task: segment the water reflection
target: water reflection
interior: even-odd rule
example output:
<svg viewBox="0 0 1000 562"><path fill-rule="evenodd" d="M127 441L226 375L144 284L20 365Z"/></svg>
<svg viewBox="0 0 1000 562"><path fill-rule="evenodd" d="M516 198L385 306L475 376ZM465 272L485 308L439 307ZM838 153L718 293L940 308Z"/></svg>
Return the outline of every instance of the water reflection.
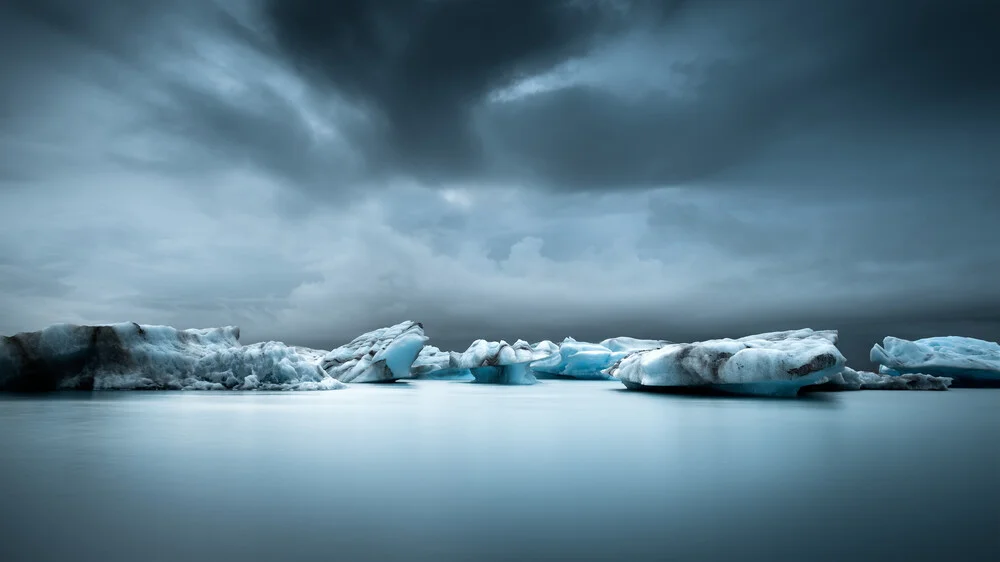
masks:
<svg viewBox="0 0 1000 562"><path fill-rule="evenodd" d="M621 388L608 389L613 392L630 393L637 393L649 396L692 400L701 401L707 404L722 402L738 401L743 402L759 402L771 404L771 408L776 406L772 403L781 403L801 405L816 407L837 407L839 403L837 393L827 392L821 392L803 393L794 397L755 395L741 395L710 389L662 387L662 389L638 391Z"/></svg>

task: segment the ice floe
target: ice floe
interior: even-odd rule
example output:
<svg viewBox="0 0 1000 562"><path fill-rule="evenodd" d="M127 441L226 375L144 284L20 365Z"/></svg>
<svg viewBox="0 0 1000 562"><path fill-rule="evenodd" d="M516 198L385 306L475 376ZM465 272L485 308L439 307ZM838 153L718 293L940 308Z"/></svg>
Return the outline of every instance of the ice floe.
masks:
<svg viewBox="0 0 1000 562"><path fill-rule="evenodd" d="M376 382L388 382L412 377L411 368L428 339L424 334L422 324L410 321L406 321L392 326L378 329L362 334L347 344L331 351L324 356L320 363L323 370L336 379L347 383Z"/></svg>
<svg viewBox="0 0 1000 562"><path fill-rule="evenodd" d="M145 390L166 389L183 390L312 390L341 388L342 384L331 377L318 366L314 356L300 354L296 349L275 341L244 346L239 343L239 328L233 327L192 330L179 330L171 327L121 323L108 325L87 326L64 324L51 326L40 331L18 334L0 339L0 390L114 389Z"/></svg>
<svg viewBox="0 0 1000 562"><path fill-rule="evenodd" d="M863 371L857 371L846 366L841 372L827 377L826 381L816 385L815 390L939 390L947 390L952 383L952 379L947 377L939 377L926 374L909 374L896 376Z"/></svg>
<svg viewBox="0 0 1000 562"><path fill-rule="evenodd" d="M953 336L933 337L911 341L890 336L885 337L881 345L877 344L871 350L870 359L880 365L880 373L889 375L924 374L953 378L955 386L1000 385L1000 344L973 338Z"/></svg>
<svg viewBox="0 0 1000 562"><path fill-rule="evenodd" d="M468 369L478 383L523 385L538 382L529 367L530 363L547 357L557 352L556 346L550 342L540 342L534 346L523 340L517 340L513 345L503 341L488 341L480 339L473 342L465 352L460 353L452 352L449 364L450 369Z"/></svg>
<svg viewBox="0 0 1000 562"><path fill-rule="evenodd" d="M662 390L672 388L700 388L733 393L778 396L795 396L801 387L812 384L843 370L846 360L836 346L837 331L801 330L764 333L737 339L721 339L690 343L671 343L656 349L630 353L605 372L619 379L630 389Z"/></svg>

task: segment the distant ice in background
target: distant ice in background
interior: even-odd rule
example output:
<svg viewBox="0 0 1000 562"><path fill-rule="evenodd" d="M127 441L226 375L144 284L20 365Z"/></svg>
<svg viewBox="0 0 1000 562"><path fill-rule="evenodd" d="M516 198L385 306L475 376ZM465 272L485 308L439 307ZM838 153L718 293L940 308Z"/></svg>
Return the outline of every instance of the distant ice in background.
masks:
<svg viewBox="0 0 1000 562"><path fill-rule="evenodd" d="M887 375L903 375L922 373L952 378L960 385L1000 385L1000 344L972 338L955 336L935 337L911 341L890 336L885 338L881 345L877 344L871 349L870 357L873 362L880 364L880 372Z"/></svg>
<svg viewBox="0 0 1000 562"><path fill-rule="evenodd" d="M533 362L550 356L558 352L558 347L550 341L539 342L533 346L524 340L517 340L513 345L503 341L488 341L480 339L473 342L465 352L450 354L449 369L468 369L477 382L495 384L533 384L538 381L528 366Z"/></svg>
<svg viewBox="0 0 1000 562"><path fill-rule="evenodd" d="M332 350L323 357L320 366L332 377L343 382L388 382L411 377L411 366L417 358L428 338L424 334L422 324L410 321L364 333L345 345Z"/></svg>

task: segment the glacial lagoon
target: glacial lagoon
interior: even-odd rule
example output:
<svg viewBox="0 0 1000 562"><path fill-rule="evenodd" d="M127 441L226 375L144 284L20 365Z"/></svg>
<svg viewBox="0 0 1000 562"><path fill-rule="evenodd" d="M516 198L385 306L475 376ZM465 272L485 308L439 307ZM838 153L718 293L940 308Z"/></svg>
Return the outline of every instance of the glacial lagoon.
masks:
<svg viewBox="0 0 1000 562"><path fill-rule="evenodd" d="M479 560L770 560L993 560L1000 549L1000 389L951 389L946 392L854 392L813 394L791 400L639 393L624 390L621 382L546 380L527 387L416 380L389 384L356 385L334 392L63 392L40 395L0 394L0 559L11 562L337 560L418 561Z"/></svg>

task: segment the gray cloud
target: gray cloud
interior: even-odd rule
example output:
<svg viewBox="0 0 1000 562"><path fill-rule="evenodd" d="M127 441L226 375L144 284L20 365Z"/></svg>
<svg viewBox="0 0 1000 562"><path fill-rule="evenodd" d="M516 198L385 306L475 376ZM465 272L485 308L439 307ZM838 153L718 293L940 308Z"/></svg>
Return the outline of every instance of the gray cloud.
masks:
<svg viewBox="0 0 1000 562"><path fill-rule="evenodd" d="M336 7L310 2L273 2L267 12L281 51L320 83L363 104L381 129L361 143L378 168L434 181L479 178L537 182L560 189L656 186L694 181L736 183L763 165L780 170L785 183L809 181L820 171L871 177L871 183L919 180L934 183L923 169L909 175L898 170L914 151L934 151L944 142L909 146L908 138L940 130L946 135L976 127L978 139L947 139L951 150L974 148L996 139L996 127L977 125L985 115L996 120L997 79L989 69L989 54L999 46L993 32L1000 10L982 0L867 3L856 0L805 5L787 0L755 2L720 1L627 4L631 9L613 9L611 3L463 2L337 3ZM872 154L870 146L837 161L836 153L888 137L891 145L856 163L853 158ZM972 157L962 167L984 170L984 159ZM814 159L808 167L788 165L788 159ZM496 102L495 93L513 87L515 94ZM947 169L936 184L949 180Z"/></svg>
<svg viewBox="0 0 1000 562"><path fill-rule="evenodd" d="M326 3L297 0L268 2L266 12L279 43L291 60L373 113L381 129L377 145L368 147L375 164L430 180L480 175L489 155L483 154L481 142L470 126L471 111L491 93L521 77L544 71L571 57L586 54L601 35L628 27L628 18L649 11L649 6L602 2L538 2L527 0L476 2L422 2L394 1L373 3L360 0Z"/></svg>
<svg viewBox="0 0 1000 562"><path fill-rule="evenodd" d="M620 334L681 340L808 325L843 328L852 361L863 360L865 345L888 332L910 338L946 332L1000 339L1000 296L991 282L1000 272L995 245L1000 192L992 147L1000 144L999 77L990 71L998 9L989 1L825 2L708 0L680 2L249 2L44 2L4 2L0 19L0 78L0 333L39 328L49 323L133 320L186 327L239 323L247 341L274 338L328 348L370 328L408 318L421 320L442 347L462 347L475 337L599 339Z"/></svg>

